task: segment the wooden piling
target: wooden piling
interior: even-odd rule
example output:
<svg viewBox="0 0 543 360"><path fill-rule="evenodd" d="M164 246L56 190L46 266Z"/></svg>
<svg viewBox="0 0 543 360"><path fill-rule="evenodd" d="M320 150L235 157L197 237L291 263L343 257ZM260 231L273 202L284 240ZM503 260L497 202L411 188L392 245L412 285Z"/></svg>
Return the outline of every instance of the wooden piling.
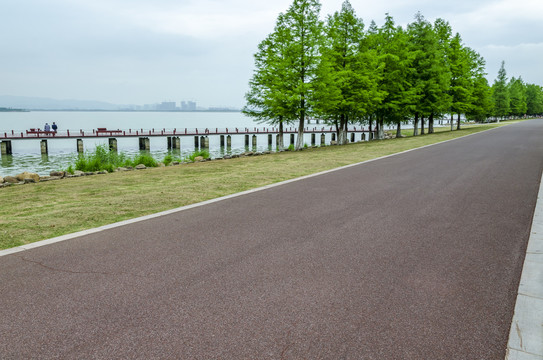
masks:
<svg viewBox="0 0 543 360"><path fill-rule="evenodd" d="M295 134L290 134L290 145L294 145L295 143Z"/></svg>
<svg viewBox="0 0 543 360"><path fill-rule="evenodd" d="M84 151L83 141L82 139L78 139L76 140L76 144L77 152L79 153L83 153Z"/></svg>
<svg viewBox="0 0 543 360"><path fill-rule="evenodd" d="M198 149L200 145L199 144L199 138L198 136L194 136L194 145L195 149Z"/></svg>
<svg viewBox="0 0 543 360"><path fill-rule="evenodd" d="M311 136L311 146L315 146L316 142L316 134L312 133Z"/></svg>
<svg viewBox="0 0 543 360"><path fill-rule="evenodd" d="M227 144L227 148L231 148L231 141L232 141L231 139L231 135L228 135L226 139Z"/></svg>
<svg viewBox="0 0 543 360"><path fill-rule="evenodd" d="M180 150L181 148L180 141L180 137L173 137L172 140L172 148L175 150Z"/></svg>
<svg viewBox="0 0 543 360"><path fill-rule="evenodd" d="M110 138L108 139L109 143L109 150L112 151L117 152L118 149L117 144L117 139L115 138Z"/></svg>
<svg viewBox="0 0 543 360"><path fill-rule="evenodd" d="M47 155L48 153L48 147L47 140L43 139L45 140L41 140L40 144L41 152L42 155Z"/></svg>
<svg viewBox="0 0 543 360"><path fill-rule="evenodd" d="M7 140L9 141L2 141L0 145L1 147L1 155L12 155L12 148L11 141Z"/></svg>
<svg viewBox="0 0 543 360"><path fill-rule="evenodd" d="M321 134L321 146L325 146L325 134L323 134L325 133Z"/></svg>
<svg viewBox="0 0 543 360"><path fill-rule="evenodd" d="M256 148L257 146L257 137L258 136L254 135L252 137L252 144L253 148Z"/></svg>

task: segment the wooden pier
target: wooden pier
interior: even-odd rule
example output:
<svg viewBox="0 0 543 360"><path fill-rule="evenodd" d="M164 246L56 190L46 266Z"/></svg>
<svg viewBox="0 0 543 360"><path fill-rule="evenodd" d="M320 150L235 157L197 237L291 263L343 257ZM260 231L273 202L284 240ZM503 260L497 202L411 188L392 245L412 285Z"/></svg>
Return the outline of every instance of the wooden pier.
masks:
<svg viewBox="0 0 543 360"><path fill-rule="evenodd" d="M149 137L167 137L168 149L180 149L180 137L194 136L194 143L195 147L209 148L209 136L215 135L220 137L221 146L224 146L226 137L227 146L231 146L231 136L238 135L245 135L245 145L249 147L249 139L252 134L252 146L256 147L257 135L268 135L268 145L272 145L272 135L279 135L279 128L274 127L268 128L250 128L246 128L182 129L130 129L126 130L101 128L87 130L45 131L38 129L32 129L24 131L12 131L0 133L1 155L8 155L12 153L11 141L40 139L41 152L46 155L48 151L47 141L57 139L76 139L76 152L83 152L83 138L109 138L109 146L111 150L117 151L117 138L130 137L139 137L139 150L149 150ZM332 141L335 141L336 128L332 127L308 127L304 129L304 134L311 134L311 142L314 146L316 142L316 134L321 134L321 145L324 145L324 134L332 133ZM361 140L367 139L364 133L368 133L368 141L372 138L373 132L362 127L350 127L347 132L351 135L350 140L355 142L355 133L363 133ZM283 133L290 136L290 143L294 144L294 138L298 131L297 127L288 127L283 129ZM277 137L276 142L280 141Z"/></svg>

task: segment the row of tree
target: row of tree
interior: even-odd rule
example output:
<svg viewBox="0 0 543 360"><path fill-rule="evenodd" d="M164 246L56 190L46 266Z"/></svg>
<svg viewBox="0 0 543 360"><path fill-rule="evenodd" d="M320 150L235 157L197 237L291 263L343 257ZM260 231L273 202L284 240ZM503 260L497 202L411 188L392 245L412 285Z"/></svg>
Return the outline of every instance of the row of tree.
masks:
<svg viewBox="0 0 543 360"><path fill-rule="evenodd" d="M419 13L415 15L415 20L404 29L396 25L392 17L387 13L383 27L378 27L373 20L367 30L348 0L344 2L340 11L327 17L325 21L320 20L320 0L294 0L288 10L278 16L274 31L261 42L255 55L255 67L243 111L256 120L279 127L282 145L282 129L285 124L299 123L296 149L302 149L304 128L308 118L318 118L336 126L339 144L347 143L347 125L362 124L377 128L378 139L384 137L384 125L396 125L399 133L403 122L414 121L414 135L423 134L427 131L433 133L434 118L457 115L456 127L460 128L461 113L468 118L483 121L492 115L500 117L530 113L540 113L543 106L543 92L541 87L524 84L521 79L513 79L507 84L504 65L495 84L491 87L485 77L485 61L478 53L464 44L459 33L454 35L448 21L438 19L432 24Z"/></svg>

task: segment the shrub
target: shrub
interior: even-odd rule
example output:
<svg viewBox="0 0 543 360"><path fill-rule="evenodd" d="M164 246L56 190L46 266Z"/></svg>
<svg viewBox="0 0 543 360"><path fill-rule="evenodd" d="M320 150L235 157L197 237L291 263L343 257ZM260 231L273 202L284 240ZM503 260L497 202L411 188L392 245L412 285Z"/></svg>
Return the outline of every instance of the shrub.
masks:
<svg viewBox="0 0 543 360"><path fill-rule="evenodd" d="M158 162L149 154L138 154L132 161L132 166L136 166L140 164L142 164L146 166L147 167L156 167L158 166Z"/></svg>
<svg viewBox="0 0 543 360"><path fill-rule="evenodd" d="M209 158L210 156L209 152L206 150L197 150L187 157L186 156L185 160L195 161L194 160L196 157L201 156L205 159Z"/></svg>

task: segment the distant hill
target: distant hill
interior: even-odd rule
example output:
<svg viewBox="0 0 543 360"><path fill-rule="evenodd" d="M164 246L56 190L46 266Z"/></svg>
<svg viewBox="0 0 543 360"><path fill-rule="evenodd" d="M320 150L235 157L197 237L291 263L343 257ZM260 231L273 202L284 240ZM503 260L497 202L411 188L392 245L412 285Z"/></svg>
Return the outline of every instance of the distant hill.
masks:
<svg viewBox="0 0 543 360"><path fill-rule="evenodd" d="M0 107L33 110L118 110L124 108L125 106L113 104L105 102L82 100L65 99L61 100L47 98L35 97L13 96L7 95L0 95Z"/></svg>

